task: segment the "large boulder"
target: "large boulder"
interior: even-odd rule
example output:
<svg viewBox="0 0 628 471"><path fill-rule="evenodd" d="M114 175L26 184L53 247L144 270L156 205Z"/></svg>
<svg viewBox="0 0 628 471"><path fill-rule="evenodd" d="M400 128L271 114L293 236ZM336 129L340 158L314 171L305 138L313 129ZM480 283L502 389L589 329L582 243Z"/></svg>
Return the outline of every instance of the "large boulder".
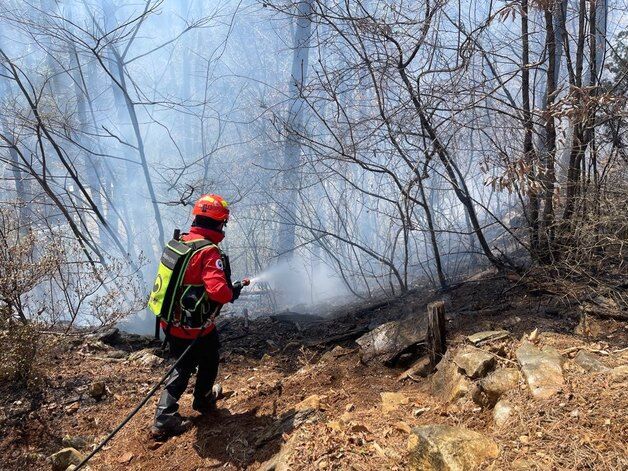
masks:
<svg viewBox="0 0 628 471"><path fill-rule="evenodd" d="M476 387L473 392L473 400L478 404L487 407L493 407L503 394L513 389L517 388L521 376L518 369L514 368L500 368L489 375L477 383Z"/></svg>
<svg viewBox="0 0 628 471"><path fill-rule="evenodd" d="M50 456L50 460L52 467L53 471L64 471L71 465L78 465L83 459L82 454L74 448L68 447L69 448L64 448Z"/></svg>
<svg viewBox="0 0 628 471"><path fill-rule="evenodd" d="M410 469L424 471L464 471L476 469L486 461L498 457L499 449L496 443L491 439L477 432L464 428L445 425L428 425L415 428L409 438L408 443Z"/></svg>
<svg viewBox="0 0 628 471"><path fill-rule="evenodd" d="M427 330L427 318L424 314L412 316L402 320L387 322L377 327L356 340L360 348L360 354L363 361L368 362L376 358L385 363L392 363L404 352L420 343L425 341Z"/></svg>
<svg viewBox="0 0 628 471"><path fill-rule="evenodd" d="M547 348L543 351L528 341L524 341L522 345L516 350L516 356L533 397L537 399L547 399L560 391L564 385L564 380L562 366L564 360L560 354L553 349Z"/></svg>
<svg viewBox="0 0 628 471"><path fill-rule="evenodd" d="M456 354L453 361L467 376L473 379L481 378L494 368L496 361L494 356L481 350L474 348L466 348Z"/></svg>
<svg viewBox="0 0 628 471"><path fill-rule="evenodd" d="M431 390L432 394L444 402L453 402L465 396L471 390L471 382L461 371L453 361L452 362L448 351L438 365L436 373L431 377Z"/></svg>

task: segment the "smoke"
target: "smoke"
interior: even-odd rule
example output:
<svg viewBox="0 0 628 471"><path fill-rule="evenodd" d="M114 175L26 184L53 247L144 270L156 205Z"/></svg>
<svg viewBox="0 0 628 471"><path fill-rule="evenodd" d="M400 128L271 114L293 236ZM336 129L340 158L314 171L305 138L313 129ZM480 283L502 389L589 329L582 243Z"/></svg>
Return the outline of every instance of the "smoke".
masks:
<svg viewBox="0 0 628 471"><path fill-rule="evenodd" d="M290 309L310 309L327 302L342 302L350 294L344 283L328 265L319 260L311 259L298 255L294 255L289 259L281 260L250 279L254 289L256 285L263 283L275 293L277 310Z"/></svg>

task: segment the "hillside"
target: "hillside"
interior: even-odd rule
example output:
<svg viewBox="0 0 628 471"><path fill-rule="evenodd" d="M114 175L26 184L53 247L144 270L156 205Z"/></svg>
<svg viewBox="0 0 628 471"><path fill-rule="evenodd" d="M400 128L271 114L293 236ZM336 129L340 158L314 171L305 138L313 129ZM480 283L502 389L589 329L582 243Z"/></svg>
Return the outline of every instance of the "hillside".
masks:
<svg viewBox="0 0 628 471"><path fill-rule="evenodd" d="M628 469L628 445L617 438L628 436L628 327L625 322L588 316L583 327L577 308L569 306L562 297L528 286L525 281L487 272L456 287L445 295L448 351L435 373L423 379L418 371L400 379L405 367L390 368L377 359L365 364L354 338L386 321L425 312L427 303L444 295L417 290L400 298L367 306L353 306L328 318L307 319L291 314L244 323L243 318L222 321L222 366L219 377L226 394L214 416L202 418L191 410L191 389L182 397L182 415L193 417L194 427L185 434L160 443L151 440L148 433L154 411L154 399L89 463L92 470L301 469L305 470L446 469L448 460L462 460L466 469L512 470ZM114 338L75 337L71 342L51 334L46 380L37 394L3 390L0 452L2 469L51 468L49 456L70 444L85 454L125 416L166 370L165 361L144 349L155 347L149 340L128 336ZM497 329L506 333L471 343L468 335ZM526 360L526 355L541 357L540 369L529 375L535 363ZM447 440L464 453L452 458L447 451ZM480 433L466 438L459 436L460 427ZM558 364L553 376L542 376ZM529 383L537 385L533 397ZM443 424L457 428L429 427Z"/></svg>

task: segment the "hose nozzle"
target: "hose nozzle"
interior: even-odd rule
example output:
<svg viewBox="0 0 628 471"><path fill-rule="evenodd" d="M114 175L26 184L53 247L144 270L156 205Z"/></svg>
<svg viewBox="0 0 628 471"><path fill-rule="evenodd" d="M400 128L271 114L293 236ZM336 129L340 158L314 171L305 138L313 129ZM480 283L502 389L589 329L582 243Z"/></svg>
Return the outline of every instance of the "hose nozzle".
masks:
<svg viewBox="0 0 628 471"><path fill-rule="evenodd" d="M234 282L233 285L236 288L242 289L240 288L250 285L250 279L248 278L242 278L244 279Z"/></svg>

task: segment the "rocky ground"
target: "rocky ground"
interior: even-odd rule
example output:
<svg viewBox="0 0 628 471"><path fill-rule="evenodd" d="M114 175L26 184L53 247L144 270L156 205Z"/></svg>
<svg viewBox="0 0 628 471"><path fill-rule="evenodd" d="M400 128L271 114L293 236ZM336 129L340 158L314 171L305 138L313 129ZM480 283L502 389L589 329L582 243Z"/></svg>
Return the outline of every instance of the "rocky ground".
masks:
<svg viewBox="0 0 628 471"><path fill-rule="evenodd" d="M302 469L531 470L628 470L628 415L628 329L625 321L588 316L556 294L532 288L523 280L486 272L443 295L419 289L395 300L353 306L323 317L305 317L292 312L257 320L231 319L222 322L223 357L220 378L226 394L214 416L200 417L191 410L191 390L182 398L182 414L193 418L194 427L182 436L155 443L148 435L155 403L154 399L89 463L92 470ZM126 415L166 370L168 363L149 340L112 334L99 338L51 336L44 384L36 391L3 390L0 415L0 460L3 469L22 469L24 465L62 470L86 453ZM446 301L448 351L435 372L430 372L423 357L424 315L427 303L440 298Z"/></svg>

